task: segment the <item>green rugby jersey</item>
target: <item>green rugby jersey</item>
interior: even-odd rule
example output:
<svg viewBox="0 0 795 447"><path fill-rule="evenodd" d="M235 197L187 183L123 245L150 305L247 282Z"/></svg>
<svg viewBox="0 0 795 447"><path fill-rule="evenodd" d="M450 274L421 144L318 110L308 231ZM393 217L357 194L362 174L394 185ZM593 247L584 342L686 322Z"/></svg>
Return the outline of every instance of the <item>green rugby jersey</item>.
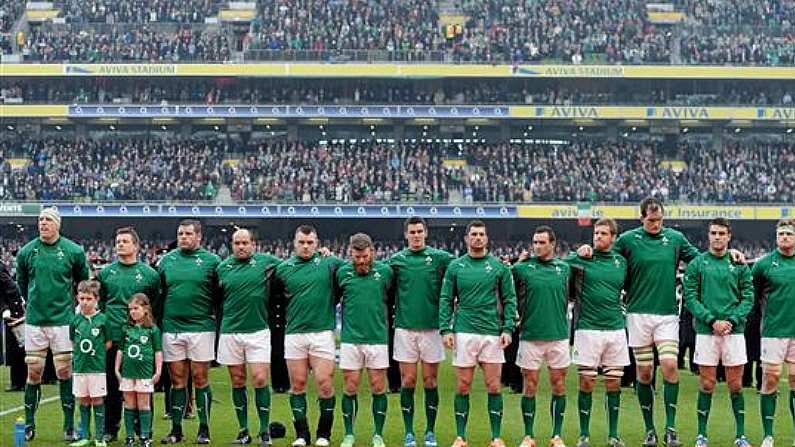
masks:
<svg viewBox="0 0 795 447"><path fill-rule="evenodd" d="M74 317L75 309L74 292L78 283L89 278L89 270L85 252L82 247L61 235L53 244L48 244L37 238L31 241L21 248L17 255L17 283L21 294L26 300L26 323L35 326L68 326Z"/></svg>
<svg viewBox="0 0 795 447"><path fill-rule="evenodd" d="M406 248L393 255L388 261L394 272L396 284L395 297L395 327L409 329L438 329L439 295L446 268L455 257L446 251L425 246L423 249L416 251Z"/></svg>
<svg viewBox="0 0 795 447"><path fill-rule="evenodd" d="M250 333L268 329L268 309L270 297L271 279L276 267L282 260L269 254L255 253L250 258L243 260L231 256L222 262L216 269L223 298L221 328L220 333Z"/></svg>
<svg viewBox="0 0 795 447"><path fill-rule="evenodd" d="M202 248L187 252L178 248L166 254L159 262L158 269L161 278L163 301L163 331L169 333L198 332L216 331L216 308L220 300L217 282L216 268L220 262L220 257Z"/></svg>
<svg viewBox="0 0 795 447"><path fill-rule="evenodd" d="M118 260L106 266L98 273L97 278L101 285L99 306L107 318L112 341L117 342L121 340L123 327L127 324L129 299L136 293L144 293L149 299L153 309L159 309L161 283L159 274L151 267L145 263L137 261L131 264L124 264Z"/></svg>
<svg viewBox="0 0 795 447"><path fill-rule="evenodd" d="M625 328L624 307L621 294L626 279L627 269L627 262L625 258L613 250L604 252L595 250L593 257L589 259L582 258L573 253L564 259L571 266L573 281L573 296L578 305L578 314L576 329L595 330L617 330Z"/></svg>
<svg viewBox="0 0 795 447"><path fill-rule="evenodd" d="M357 273L352 263L347 263L338 269L336 273L336 282L342 305L342 326L341 341L345 343L366 344L388 344L390 295L392 291L393 272L388 264L381 262L374 262L369 272L364 275Z"/></svg>
<svg viewBox="0 0 795 447"><path fill-rule="evenodd" d="M125 326L120 349L122 356L121 374L123 378L132 379L151 379L155 372L155 354L162 351L162 344L161 333L157 326L147 327L135 325L137 326Z"/></svg>
<svg viewBox="0 0 795 447"><path fill-rule="evenodd" d="M501 263L499 259L490 255L480 258L473 258L467 254L452 261L448 267L444 279L440 296L439 327L442 334L457 332L488 335L512 334L517 317L517 300L510 268Z"/></svg>
<svg viewBox="0 0 795 447"><path fill-rule="evenodd" d="M684 298L684 303L694 316L696 333L709 335L713 333L712 324L717 320L726 320L731 322L733 327L732 334L744 334L746 319L753 306L754 292L751 272L747 265L734 264L728 252L719 258L710 252L705 252L696 257L688 266L683 280Z"/></svg>
<svg viewBox="0 0 795 447"><path fill-rule="evenodd" d="M345 263L341 259L331 256L323 257L317 252L307 260L295 255L277 265L274 277L274 294L287 302L286 313L287 322L285 334L298 334L334 330L336 324L335 315L334 278L337 269Z"/></svg>
<svg viewBox="0 0 795 447"><path fill-rule="evenodd" d="M532 257L524 261L518 263L511 268L517 296L521 328L520 339L529 341L556 340L568 339L568 329L567 308L569 292L570 269L567 264L556 258L542 260L536 257Z"/></svg>
<svg viewBox="0 0 795 447"><path fill-rule="evenodd" d="M627 260L628 274L625 286L627 293L627 312L632 313L641 313L663 315L678 315L678 307L676 296L676 275L680 261L691 262L700 252L678 231L665 227L657 234L647 233L642 226L619 235L613 248Z"/></svg>
<svg viewBox="0 0 795 447"><path fill-rule="evenodd" d="M776 250L761 258L755 263L752 270L752 275L757 298L761 300L763 310L762 337L795 338L795 256L785 256Z"/></svg>
<svg viewBox="0 0 795 447"><path fill-rule="evenodd" d="M111 341L107 319L105 313L97 312L91 316L86 316L81 313L77 313L70 325L70 338L73 343L73 373L106 373L106 342Z"/></svg>

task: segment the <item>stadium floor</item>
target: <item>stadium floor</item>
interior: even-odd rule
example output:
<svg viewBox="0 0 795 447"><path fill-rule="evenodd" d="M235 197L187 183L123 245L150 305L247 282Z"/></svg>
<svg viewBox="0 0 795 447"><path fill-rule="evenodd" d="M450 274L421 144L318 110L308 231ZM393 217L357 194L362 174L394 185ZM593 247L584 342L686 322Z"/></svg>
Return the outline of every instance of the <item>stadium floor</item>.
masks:
<svg viewBox="0 0 795 447"><path fill-rule="evenodd" d="M228 374L223 368L213 368L211 375L214 402L212 407L211 432L213 445L230 445L237 433L237 425L232 404ZM64 445L61 432L62 414L58 404L56 385L43 386L43 399L56 398L41 405L37 417L37 438L30 446ZM713 401L709 430L711 445L721 447L733 445L734 423L725 383L719 383ZM680 436L685 445L692 445L696 428L697 376L682 370L678 422ZM440 406L437 431L440 446L447 447L455 436L452 403L455 383L452 367L447 363L440 370ZM478 373L473 386L469 430L469 446L488 447L489 433L483 377ZM627 446L640 446L644 433L642 420L634 391L624 388L622 394L620 429ZM14 420L23 413L21 406L23 393L0 393L0 446L12 445ZM509 446L517 445L524 432L519 406L520 394L511 394L504 387L505 404L503 424L503 437ZM568 393L564 440L572 447L579 436L577 406L576 375L573 367L569 373L567 387ZM603 387L600 382L594 392L591 437L593 446L606 445L606 422ZM777 445L790 445L793 434L787 399L786 380L782 380L778 402L776 421ZM389 397L389 408L385 431L386 446L402 447L403 426L398 393ZM549 410L549 389L543 373L537 403L536 433L540 446L544 445L551 429ZM757 446L762 441L757 392L753 389L745 389L746 409L746 432L752 443ZM356 424L357 446L369 446L372 430L369 395L363 383L359 397L360 409ZM272 419L288 424L288 438L275 440L274 446L281 447L290 445L292 432L287 395L273 394ZM171 423L162 418L163 408L162 394L157 393L155 425L155 439L165 435ZM425 423L422 392L418 390L416 397L415 431L422 433ZM338 445L341 440L343 428L338 396L332 445ZM194 444L198 420L185 420L186 444ZM661 391L656 392L655 415L659 430L664 420ZM309 395L311 425L317 422L317 409L312 388ZM249 407L249 423L252 430L257 431L257 418L251 401ZM0 383L3 388L8 384L7 369L3 368ZM341 374L337 374L337 391L341 390ZM80 417L76 411L76 424Z"/></svg>

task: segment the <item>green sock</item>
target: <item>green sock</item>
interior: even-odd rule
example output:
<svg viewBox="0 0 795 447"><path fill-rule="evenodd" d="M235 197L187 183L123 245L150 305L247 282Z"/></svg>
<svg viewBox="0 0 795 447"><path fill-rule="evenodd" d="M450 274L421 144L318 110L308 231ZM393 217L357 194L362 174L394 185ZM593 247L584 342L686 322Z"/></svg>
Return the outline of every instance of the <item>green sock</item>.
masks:
<svg viewBox="0 0 795 447"><path fill-rule="evenodd" d="M183 419L186 408L187 396L187 392L185 388L171 388L171 407L172 427L181 429Z"/></svg>
<svg viewBox="0 0 795 447"><path fill-rule="evenodd" d="M333 426L336 401L336 397L333 395L328 398L319 398L318 400L320 413L319 417L317 433L317 437L325 437L330 440Z"/></svg>
<svg viewBox="0 0 795 447"><path fill-rule="evenodd" d="M93 410L95 423L95 435L97 440L103 440L105 433L105 407L104 403L102 404L93 406Z"/></svg>
<svg viewBox="0 0 795 447"><path fill-rule="evenodd" d="M679 383L671 383L664 380L663 391L666 420L666 428L675 428L676 413L678 400L679 388Z"/></svg>
<svg viewBox="0 0 795 447"><path fill-rule="evenodd" d="M592 406L592 392L587 392L580 390L578 394L578 408L579 414L580 436L583 437L590 437L590 432L589 428Z"/></svg>
<svg viewBox="0 0 795 447"><path fill-rule="evenodd" d="M736 438L739 438L745 435L744 423L745 413L744 396L741 390L740 392L736 393L731 393L730 397L736 425Z"/></svg>
<svg viewBox="0 0 795 447"><path fill-rule="evenodd" d="M270 419L271 397L270 388L267 386L260 388L255 388L255 403L259 422L260 434L263 433L268 432Z"/></svg>
<svg viewBox="0 0 795 447"><path fill-rule="evenodd" d="M777 394L775 391L773 393L760 395L760 411L762 420L762 424L764 433L764 437L773 436L774 433L773 428L775 418Z"/></svg>
<svg viewBox="0 0 795 447"><path fill-rule="evenodd" d="M608 436L614 438L618 438L618 428L620 404L620 398L621 394L620 391L608 391L607 393L607 403L606 401L609 430Z"/></svg>
<svg viewBox="0 0 795 447"><path fill-rule="evenodd" d="M72 378L64 380L59 380L59 391L61 404L64 418L63 421L63 427L64 431L74 428L74 416L75 398L72 392Z"/></svg>
<svg viewBox="0 0 795 447"><path fill-rule="evenodd" d="M711 407L712 397L712 393L707 393L701 390L698 391L697 411L698 434L707 437L707 427L708 419Z"/></svg>
<svg viewBox="0 0 795 447"><path fill-rule="evenodd" d="M400 392L400 399L401 409L403 417L404 427L406 433L414 433L413 425L414 409L414 388L401 387Z"/></svg>
<svg viewBox="0 0 795 447"><path fill-rule="evenodd" d="M247 405L248 399L246 387L240 388L232 388L232 399L240 429L248 429L248 412Z"/></svg>
<svg viewBox="0 0 795 447"><path fill-rule="evenodd" d="M147 439L151 438L152 428L152 410L138 410L139 424L140 422L141 437Z"/></svg>
<svg viewBox="0 0 795 447"><path fill-rule="evenodd" d="M293 421L296 422L306 419L307 409L307 401L305 392L298 394L289 394L289 402L293 417Z"/></svg>
<svg viewBox="0 0 795 447"><path fill-rule="evenodd" d="M653 414L654 398L654 391L651 384L645 384L637 381L636 387L636 391L643 417L646 431L654 431L655 427Z"/></svg>
<svg viewBox="0 0 795 447"><path fill-rule="evenodd" d="M534 438L534 422L536 410L536 400L535 396L529 397L530 396L523 395L521 399L521 408L525 431L525 435Z"/></svg>
<svg viewBox="0 0 795 447"><path fill-rule="evenodd" d="M41 384L34 384L26 383L24 393L24 404L26 425L31 426L35 426L35 414L41 398Z"/></svg>
<svg viewBox="0 0 795 447"><path fill-rule="evenodd" d="M135 436L135 422L137 415L137 409L130 409L125 407L123 411L124 417L124 421L125 431L128 438L132 437L133 439Z"/></svg>
<svg viewBox="0 0 795 447"><path fill-rule="evenodd" d="M388 403L388 401L385 393L372 395L372 411L374 423L374 431L376 435L383 436L383 429L386 418Z"/></svg>
<svg viewBox="0 0 795 447"><path fill-rule="evenodd" d="M562 432L566 403L566 395L553 395L550 403L550 407L553 423L553 428L552 437L557 436L562 436Z"/></svg>
<svg viewBox="0 0 795 447"><path fill-rule="evenodd" d="M501 393L488 393L487 404L492 439L499 438L501 433L501 427L503 412L503 399Z"/></svg>
<svg viewBox="0 0 795 447"><path fill-rule="evenodd" d="M424 388L425 396L425 403L426 425L426 431L431 432L435 432L435 424L438 411L439 399L438 388L434 387L434 388Z"/></svg>
<svg viewBox="0 0 795 447"><path fill-rule="evenodd" d="M80 405L80 430L79 435L81 439L90 439L90 427L91 409L91 405Z"/></svg>
<svg viewBox="0 0 795 447"><path fill-rule="evenodd" d="M454 407L456 426L456 432L459 437L466 439L466 428L467 426L470 403L469 395L456 394L454 398Z"/></svg>
<svg viewBox="0 0 795 447"><path fill-rule="evenodd" d="M358 408L358 402L356 394L351 395L343 394L342 403L342 409L345 431L345 435L354 435L354 425Z"/></svg>
<svg viewBox="0 0 795 447"><path fill-rule="evenodd" d="M203 388L195 388L196 404L197 412L200 424L207 425L209 424L209 420L212 402L212 393L209 385Z"/></svg>

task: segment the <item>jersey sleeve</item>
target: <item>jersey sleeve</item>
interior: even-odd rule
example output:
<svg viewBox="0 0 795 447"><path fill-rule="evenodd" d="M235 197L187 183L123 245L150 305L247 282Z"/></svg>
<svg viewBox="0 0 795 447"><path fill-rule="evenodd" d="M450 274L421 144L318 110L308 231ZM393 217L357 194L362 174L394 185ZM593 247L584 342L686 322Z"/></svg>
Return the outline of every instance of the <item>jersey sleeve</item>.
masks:
<svg viewBox="0 0 795 447"><path fill-rule="evenodd" d="M741 301L740 305L737 306L729 319L733 326L737 326L745 322L754 304L754 291L753 282L750 270L747 265L742 265L740 271L738 281L738 285Z"/></svg>
<svg viewBox="0 0 795 447"><path fill-rule="evenodd" d="M685 235L679 233L679 237L681 238L681 242L680 246L681 250L680 255L681 260L689 263L699 255L699 250L689 241Z"/></svg>
<svg viewBox="0 0 795 447"><path fill-rule="evenodd" d="M89 279L89 274L90 272L86 254L84 250L80 246L75 251L73 269L73 278L75 285L81 281Z"/></svg>
<svg viewBox="0 0 795 447"><path fill-rule="evenodd" d="M456 276L457 272L454 264L452 264L445 273L441 288L439 306L439 323L440 333L444 335L452 331L453 309L456 291Z"/></svg>
<svg viewBox="0 0 795 447"><path fill-rule="evenodd" d="M512 276L510 271L507 266L503 267L501 277L500 292L503 308L503 324L502 331L503 333L512 334L518 318L517 311L517 297Z"/></svg>
<svg viewBox="0 0 795 447"><path fill-rule="evenodd" d="M152 339L153 347L155 352L161 352L162 350L162 336L161 332L157 326L153 326Z"/></svg>

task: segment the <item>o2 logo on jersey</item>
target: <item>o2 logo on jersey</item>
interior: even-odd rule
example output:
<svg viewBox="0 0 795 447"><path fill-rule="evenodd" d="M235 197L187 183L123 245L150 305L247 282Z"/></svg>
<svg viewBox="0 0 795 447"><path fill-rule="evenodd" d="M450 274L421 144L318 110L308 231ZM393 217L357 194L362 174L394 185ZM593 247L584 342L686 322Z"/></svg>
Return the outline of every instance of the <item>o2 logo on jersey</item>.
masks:
<svg viewBox="0 0 795 447"><path fill-rule="evenodd" d="M87 339L83 339L82 341L81 339L80 345L79 345L81 353L86 354L93 356L97 353L94 349L93 343L92 341Z"/></svg>
<svg viewBox="0 0 795 447"><path fill-rule="evenodd" d="M134 360L142 360L142 357L141 350L140 346L136 344L131 344L127 349L127 357Z"/></svg>

